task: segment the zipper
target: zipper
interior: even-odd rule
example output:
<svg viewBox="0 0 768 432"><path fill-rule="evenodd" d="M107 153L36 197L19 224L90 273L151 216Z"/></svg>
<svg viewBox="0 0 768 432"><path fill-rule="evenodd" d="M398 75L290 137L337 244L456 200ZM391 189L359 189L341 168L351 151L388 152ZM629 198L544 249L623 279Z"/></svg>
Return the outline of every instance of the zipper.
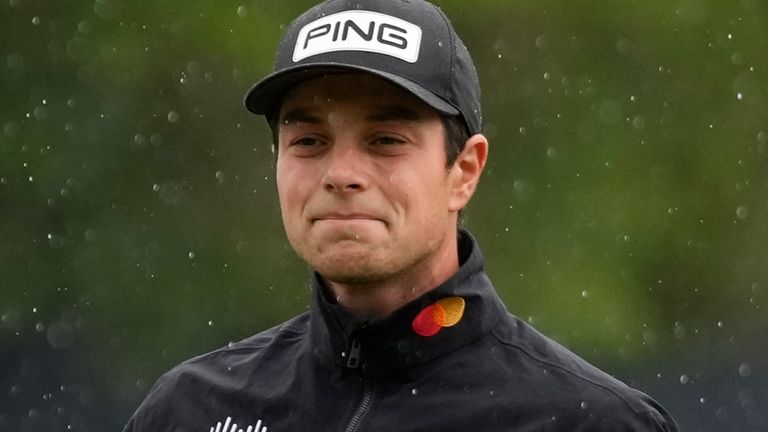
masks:
<svg viewBox="0 0 768 432"><path fill-rule="evenodd" d="M361 347L361 342L357 339L353 339L350 349L350 352L347 363L347 367L351 369L357 369L360 363Z"/></svg>
<svg viewBox="0 0 768 432"><path fill-rule="evenodd" d="M361 378L364 385L363 394L357 409L346 427L345 432L353 432L357 431L362 420L370 408L374 398L374 387L372 381L364 371ZM347 367L351 369L356 369L360 366L361 352L361 343L357 338L353 338L351 344L349 352L350 352L347 363Z"/></svg>
<svg viewBox="0 0 768 432"><path fill-rule="evenodd" d="M365 415L369 410L374 398L373 384L367 380L366 381L364 392L359 405L356 411L350 420L345 432L353 432L357 431L360 424Z"/></svg>

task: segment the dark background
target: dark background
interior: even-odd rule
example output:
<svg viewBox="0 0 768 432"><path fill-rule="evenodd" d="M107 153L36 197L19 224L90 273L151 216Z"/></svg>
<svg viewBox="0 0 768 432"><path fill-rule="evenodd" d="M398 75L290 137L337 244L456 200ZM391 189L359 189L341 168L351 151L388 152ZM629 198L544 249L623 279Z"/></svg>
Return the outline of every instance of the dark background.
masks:
<svg viewBox="0 0 768 432"><path fill-rule="evenodd" d="M476 234L488 260L488 271L510 310L608 372L655 396L688 431L767 431L768 423L768 4L760 0L560 0L440 1L474 55L482 81L490 161L479 190L466 213L466 225ZM0 431L118 431L160 373L184 359L246 337L308 308L307 269L284 240L275 191L269 133L264 122L243 110L241 99L252 83L270 71L274 47L285 24L313 1L125 0L1 0L0 5Z"/></svg>

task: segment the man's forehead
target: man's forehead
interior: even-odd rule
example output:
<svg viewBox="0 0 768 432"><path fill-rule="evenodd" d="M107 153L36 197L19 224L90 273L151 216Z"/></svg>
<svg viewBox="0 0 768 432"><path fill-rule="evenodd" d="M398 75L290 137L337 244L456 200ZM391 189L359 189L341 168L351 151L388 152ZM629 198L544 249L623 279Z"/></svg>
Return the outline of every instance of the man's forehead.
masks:
<svg viewBox="0 0 768 432"><path fill-rule="evenodd" d="M323 112L345 104L352 104L365 108L361 115L368 120L374 121L392 118L400 118L408 120L416 120L437 115L435 111L406 91L382 79L363 73L343 73L326 75L305 81L293 87L285 96L280 107L280 121L295 120L316 116Z"/></svg>

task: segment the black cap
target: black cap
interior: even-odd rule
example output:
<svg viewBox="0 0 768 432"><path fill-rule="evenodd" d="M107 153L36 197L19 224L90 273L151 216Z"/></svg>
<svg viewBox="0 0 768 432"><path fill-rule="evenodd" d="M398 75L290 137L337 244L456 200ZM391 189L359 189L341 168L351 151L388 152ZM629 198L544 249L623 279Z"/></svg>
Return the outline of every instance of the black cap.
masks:
<svg viewBox="0 0 768 432"><path fill-rule="evenodd" d="M343 71L357 71L369 73L389 81L408 91L440 113L462 116L471 134L480 133L482 125L479 82L475 66L467 49L442 11L434 5L422 0L327 0L304 13L291 23L285 32L278 47L274 72L257 83L246 95L245 106L253 113L269 116L278 108L286 92L296 84L321 75Z"/></svg>

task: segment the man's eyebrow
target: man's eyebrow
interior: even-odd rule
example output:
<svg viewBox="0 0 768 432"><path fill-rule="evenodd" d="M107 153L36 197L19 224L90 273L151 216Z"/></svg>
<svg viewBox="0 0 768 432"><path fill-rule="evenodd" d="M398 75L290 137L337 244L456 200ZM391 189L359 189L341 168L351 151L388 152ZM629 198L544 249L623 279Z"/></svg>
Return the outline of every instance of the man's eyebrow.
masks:
<svg viewBox="0 0 768 432"><path fill-rule="evenodd" d="M402 121L419 121L424 120L425 116L416 110L404 105L382 105L374 108L370 113L366 115L365 120L371 122Z"/></svg>
<svg viewBox="0 0 768 432"><path fill-rule="evenodd" d="M309 109L302 107L298 107L293 109L292 109L281 115L280 120L280 124L285 124L301 122L306 123L317 124L322 123L322 119L318 116L311 113Z"/></svg>

